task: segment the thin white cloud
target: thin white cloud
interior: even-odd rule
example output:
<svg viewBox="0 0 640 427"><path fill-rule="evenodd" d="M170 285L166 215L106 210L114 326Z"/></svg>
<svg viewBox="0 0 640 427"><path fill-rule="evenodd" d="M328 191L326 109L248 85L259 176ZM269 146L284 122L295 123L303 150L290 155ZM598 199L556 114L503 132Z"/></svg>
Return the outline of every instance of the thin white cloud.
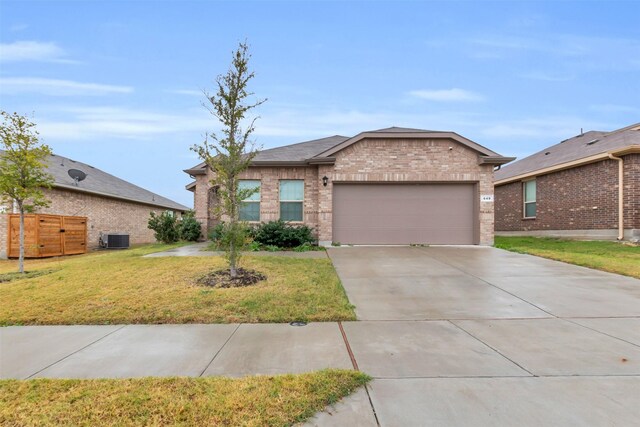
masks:
<svg viewBox="0 0 640 427"><path fill-rule="evenodd" d="M196 132L201 133L212 128L215 123L203 108L184 114L175 114L118 107L59 107L54 110L56 114L62 113L64 118L60 120L46 117L38 121L38 128L41 135L46 139L69 141L74 140L86 141L95 138L150 139L165 134L174 134L182 132Z"/></svg>
<svg viewBox="0 0 640 427"><path fill-rule="evenodd" d="M549 56L555 61L560 61L567 67L574 69L609 70L637 70L640 66L640 40L632 38L597 36L587 36L571 34L559 34L550 33L531 36L515 36L502 34L482 36L464 40L467 45L466 50L470 57L480 59L489 59L521 57L525 58L531 54L536 54L537 62L547 62L541 60L541 56Z"/></svg>
<svg viewBox="0 0 640 427"><path fill-rule="evenodd" d="M66 51L53 42L23 41L18 41L11 43L0 43L0 61L7 62L33 61L65 63L77 63L77 61L68 59Z"/></svg>
<svg viewBox="0 0 640 427"><path fill-rule="evenodd" d="M203 91L199 90L181 89L168 89L164 92L169 93L181 95L196 96L200 96L200 97L204 96Z"/></svg>
<svg viewBox="0 0 640 427"><path fill-rule="evenodd" d="M480 129L480 134L487 138L501 140L511 140L515 143L525 140L547 140L549 145L579 134L581 130L596 130L609 129L608 125L603 123L586 120L579 117L567 116L565 117L556 116L552 117L541 117L517 120L506 120L496 121Z"/></svg>
<svg viewBox="0 0 640 427"><path fill-rule="evenodd" d="M483 100L483 97L477 93L462 89L456 88L451 89L429 90L418 90L410 91L409 95L422 99L440 102L460 102L479 101Z"/></svg>
<svg viewBox="0 0 640 427"><path fill-rule="evenodd" d="M113 94L125 94L133 92L133 88L128 86L121 86L79 82L66 80L24 77L0 77L0 93L4 95L12 95L26 93L34 93L53 96L99 96Z"/></svg>

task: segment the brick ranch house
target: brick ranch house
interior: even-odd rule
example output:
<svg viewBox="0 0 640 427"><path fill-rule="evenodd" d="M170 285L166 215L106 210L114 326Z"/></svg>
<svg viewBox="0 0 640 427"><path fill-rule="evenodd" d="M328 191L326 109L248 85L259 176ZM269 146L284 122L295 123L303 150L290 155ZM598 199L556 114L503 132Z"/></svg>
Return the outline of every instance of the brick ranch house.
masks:
<svg viewBox="0 0 640 427"><path fill-rule="evenodd" d="M512 161L456 133L392 127L374 131L363 132L353 137L336 136L260 151L242 177L241 186L259 187L259 192L243 203L241 219L255 223L281 219L296 224L307 224L316 230L320 244L469 244L492 245L494 232L493 181L494 166ZM202 163L184 171L196 180L186 187L193 192L196 216L205 231L219 221L211 212L217 202L216 189L211 186L211 170Z"/></svg>
<svg viewBox="0 0 640 427"><path fill-rule="evenodd" d="M36 213L45 214L87 217L87 245L88 249L97 248L100 233L129 233L131 244L155 242L153 231L146 228L151 211L158 213L168 210L180 215L189 208L116 177L87 164L57 155L51 155L47 162L47 170L54 178L54 186L50 189L45 189L46 198L51 202L49 207L39 209ZM9 238L8 214L13 212L14 208L11 203L4 205L0 202L0 258L6 258ZM69 169L76 169L86 173L86 179L76 183L68 174ZM0 149L0 156L4 153Z"/></svg>
<svg viewBox="0 0 640 427"><path fill-rule="evenodd" d="M610 132L590 131L571 138L509 165L496 172L495 194L496 198L496 234L513 235L530 235L594 239L636 238L640 231L640 123Z"/></svg>

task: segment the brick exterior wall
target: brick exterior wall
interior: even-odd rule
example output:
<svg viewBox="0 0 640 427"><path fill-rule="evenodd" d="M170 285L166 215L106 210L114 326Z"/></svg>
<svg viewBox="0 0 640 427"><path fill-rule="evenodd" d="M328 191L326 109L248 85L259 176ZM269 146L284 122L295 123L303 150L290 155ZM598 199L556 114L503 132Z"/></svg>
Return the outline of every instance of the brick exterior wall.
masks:
<svg viewBox="0 0 640 427"><path fill-rule="evenodd" d="M623 157L625 165L624 172L624 184L625 202L624 206L625 224L625 228L640 229L640 154L631 154Z"/></svg>
<svg viewBox="0 0 640 427"><path fill-rule="evenodd" d="M493 165L478 165L478 153L452 140L398 139L363 139L337 153L335 164L303 167L252 167L242 175L242 179L261 179L261 221L277 220L279 216L279 179L304 179L304 222L316 230L320 241L332 242L332 202L333 182L463 182L478 183L480 194L493 196ZM203 214L211 204L210 185L202 186L201 182L206 183L211 177L197 176L198 182L194 196L196 216L202 224L211 223L209 211ZM479 220L480 245L491 245L493 241L493 203L480 203ZM327 187L322 186L322 176L326 176L330 179Z"/></svg>
<svg viewBox="0 0 640 427"><path fill-rule="evenodd" d="M594 230L617 229L618 225L618 165L616 160L605 160L548 174L537 177L537 214L535 219L523 219L523 183L519 181L497 186L495 190L496 214L496 231L582 230ZM625 182L624 194L625 228L640 228L640 155L632 154L623 157Z"/></svg>
<svg viewBox="0 0 640 427"><path fill-rule="evenodd" d="M130 244L137 244L155 242L153 231L147 228L150 212L162 213L166 209L143 204L93 195L86 193L55 189L45 190L45 195L50 202L50 207L38 209L37 213L43 213L70 216L84 216L88 218L87 227L88 232L87 245L90 249L98 248L98 240L100 232L120 232L130 234ZM3 213L0 217L0 254L6 256L7 234L7 215Z"/></svg>

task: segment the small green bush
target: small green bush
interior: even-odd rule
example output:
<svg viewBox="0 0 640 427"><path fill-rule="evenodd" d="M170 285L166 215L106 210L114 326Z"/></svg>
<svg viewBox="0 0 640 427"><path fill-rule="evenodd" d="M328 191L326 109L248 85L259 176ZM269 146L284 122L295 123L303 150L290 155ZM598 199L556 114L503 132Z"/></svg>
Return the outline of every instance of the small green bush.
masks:
<svg viewBox="0 0 640 427"><path fill-rule="evenodd" d="M224 223L222 222L218 222L213 228L209 230L208 237L210 241L214 242L219 243L222 237L224 229Z"/></svg>
<svg viewBox="0 0 640 427"><path fill-rule="evenodd" d="M165 243L173 243L179 241L179 233L177 227L177 219L173 213L174 212L164 211L160 215L156 215L154 211L150 213L150 218L148 222L148 228L154 231L154 236L157 241Z"/></svg>
<svg viewBox="0 0 640 427"><path fill-rule="evenodd" d="M180 239L188 241L197 241L201 236L201 227L199 222L195 218L195 211L189 211L183 214L181 221L177 224L178 232Z"/></svg>
<svg viewBox="0 0 640 427"><path fill-rule="evenodd" d="M291 225L281 220L261 224L253 229L251 233L254 240L255 241L265 246L276 246L280 248L294 248L306 244L314 244L316 241L312 228L305 225Z"/></svg>

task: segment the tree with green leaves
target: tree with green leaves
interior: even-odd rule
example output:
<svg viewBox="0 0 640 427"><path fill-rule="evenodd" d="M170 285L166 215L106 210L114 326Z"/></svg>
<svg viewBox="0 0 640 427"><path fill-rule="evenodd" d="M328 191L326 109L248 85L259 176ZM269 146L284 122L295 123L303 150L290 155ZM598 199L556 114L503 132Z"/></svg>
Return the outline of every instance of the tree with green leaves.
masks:
<svg viewBox="0 0 640 427"><path fill-rule="evenodd" d="M244 42L233 52L231 65L227 73L216 77L217 89L215 95L205 91L207 102L203 104L222 125L220 133L207 133L202 144L191 147L209 167L213 176L211 183L217 190L218 202L216 214L225 220L222 239L229 264L229 271L232 278L237 277L237 265L241 250L245 243L247 229L245 224L239 220L240 203L258 190L240 188L239 177L250 165L257 152L257 148L251 136L255 129L256 116L245 122L248 112L264 103L267 99L249 100L255 95L248 90L248 84L254 77L254 72L249 69L250 54L248 44Z"/></svg>
<svg viewBox="0 0 640 427"><path fill-rule="evenodd" d="M24 256L25 252L24 237L24 219L25 213L32 212L38 207L48 206L49 202L45 197L43 189L53 186L53 177L47 173L46 159L51 155L51 149L46 145L40 143L39 134L35 129L36 125L27 118L16 113L10 114L4 111L0 111L2 122L0 126L0 136L4 152L0 154L0 198L5 202L13 202L17 207L20 215L19 246L19 272L24 274Z"/></svg>

